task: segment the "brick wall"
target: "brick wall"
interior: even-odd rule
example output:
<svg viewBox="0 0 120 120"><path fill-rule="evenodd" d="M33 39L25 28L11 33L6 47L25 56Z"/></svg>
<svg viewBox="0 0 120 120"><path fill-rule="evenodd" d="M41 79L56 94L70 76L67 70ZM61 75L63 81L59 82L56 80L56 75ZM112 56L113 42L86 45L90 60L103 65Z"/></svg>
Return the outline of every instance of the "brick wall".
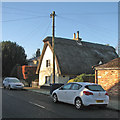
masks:
<svg viewBox="0 0 120 120"><path fill-rule="evenodd" d="M112 94L117 95L118 93L118 87L119 89L118 84L120 80L120 70L97 70L95 75L95 79L97 79L98 84L99 84L106 90Z"/></svg>
<svg viewBox="0 0 120 120"><path fill-rule="evenodd" d="M36 76L36 71L37 67L35 66L28 66L24 65L22 66L18 66L17 69L17 77L20 79L27 79L29 75Z"/></svg>

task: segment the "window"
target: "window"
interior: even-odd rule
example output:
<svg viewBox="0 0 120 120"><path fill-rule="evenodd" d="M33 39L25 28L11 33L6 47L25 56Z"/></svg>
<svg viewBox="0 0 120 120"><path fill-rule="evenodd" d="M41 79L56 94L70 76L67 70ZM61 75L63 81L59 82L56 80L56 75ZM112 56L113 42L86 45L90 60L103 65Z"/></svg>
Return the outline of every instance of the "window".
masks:
<svg viewBox="0 0 120 120"><path fill-rule="evenodd" d="M45 76L45 84L50 84L50 76Z"/></svg>
<svg viewBox="0 0 120 120"><path fill-rule="evenodd" d="M49 67L50 65L50 60L46 60L46 67Z"/></svg>
<svg viewBox="0 0 120 120"><path fill-rule="evenodd" d="M84 87L92 91L106 91L99 85L88 85Z"/></svg>
<svg viewBox="0 0 120 120"><path fill-rule="evenodd" d="M63 86L63 90L69 90L70 89L72 84L69 83L69 84Z"/></svg>
<svg viewBox="0 0 120 120"><path fill-rule="evenodd" d="M79 90L82 86L78 84L73 84L71 90Z"/></svg>

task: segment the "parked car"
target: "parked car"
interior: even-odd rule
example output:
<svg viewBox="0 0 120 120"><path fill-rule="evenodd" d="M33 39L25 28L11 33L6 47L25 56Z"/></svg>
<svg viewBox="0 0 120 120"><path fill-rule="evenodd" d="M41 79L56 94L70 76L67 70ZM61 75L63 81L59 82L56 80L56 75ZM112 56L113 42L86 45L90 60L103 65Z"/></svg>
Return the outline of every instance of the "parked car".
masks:
<svg viewBox="0 0 120 120"><path fill-rule="evenodd" d="M23 89L24 85L25 84L21 83L19 79L12 77L6 77L3 81L3 86L4 88L8 88L9 90L12 89Z"/></svg>
<svg viewBox="0 0 120 120"><path fill-rule="evenodd" d="M75 106L77 109L81 109L84 106L95 105L99 105L105 107L107 106L109 102L109 98L108 93L102 88L103 87L99 85L94 83L80 82L71 82L73 83L69 83L64 85L57 89L53 91L52 96L53 102L55 103L59 101L75 105Z"/></svg>

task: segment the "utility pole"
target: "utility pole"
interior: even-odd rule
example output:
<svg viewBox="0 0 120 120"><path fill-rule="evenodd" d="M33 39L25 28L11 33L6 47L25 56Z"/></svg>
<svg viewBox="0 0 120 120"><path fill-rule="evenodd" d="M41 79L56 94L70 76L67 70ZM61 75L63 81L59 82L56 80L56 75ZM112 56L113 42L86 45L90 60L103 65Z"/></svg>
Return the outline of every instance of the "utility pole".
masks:
<svg viewBox="0 0 120 120"><path fill-rule="evenodd" d="M52 41L53 55L53 68L52 81L53 85L55 82L55 53L54 44L55 30L55 15L56 17L55 12L54 10L53 13L50 14L50 18L51 17L53 21L52 22Z"/></svg>

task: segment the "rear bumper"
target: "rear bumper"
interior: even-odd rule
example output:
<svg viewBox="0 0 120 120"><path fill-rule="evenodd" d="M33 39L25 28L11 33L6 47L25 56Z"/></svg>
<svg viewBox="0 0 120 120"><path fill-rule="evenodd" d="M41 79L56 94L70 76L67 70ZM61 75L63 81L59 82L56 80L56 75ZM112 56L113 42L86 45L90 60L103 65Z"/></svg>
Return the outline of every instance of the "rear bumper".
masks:
<svg viewBox="0 0 120 120"><path fill-rule="evenodd" d="M84 106L95 105L108 105L109 103L109 97L105 97L107 98L95 99L91 98L87 99L83 99L83 104ZM97 102L97 100L103 101L101 102Z"/></svg>

